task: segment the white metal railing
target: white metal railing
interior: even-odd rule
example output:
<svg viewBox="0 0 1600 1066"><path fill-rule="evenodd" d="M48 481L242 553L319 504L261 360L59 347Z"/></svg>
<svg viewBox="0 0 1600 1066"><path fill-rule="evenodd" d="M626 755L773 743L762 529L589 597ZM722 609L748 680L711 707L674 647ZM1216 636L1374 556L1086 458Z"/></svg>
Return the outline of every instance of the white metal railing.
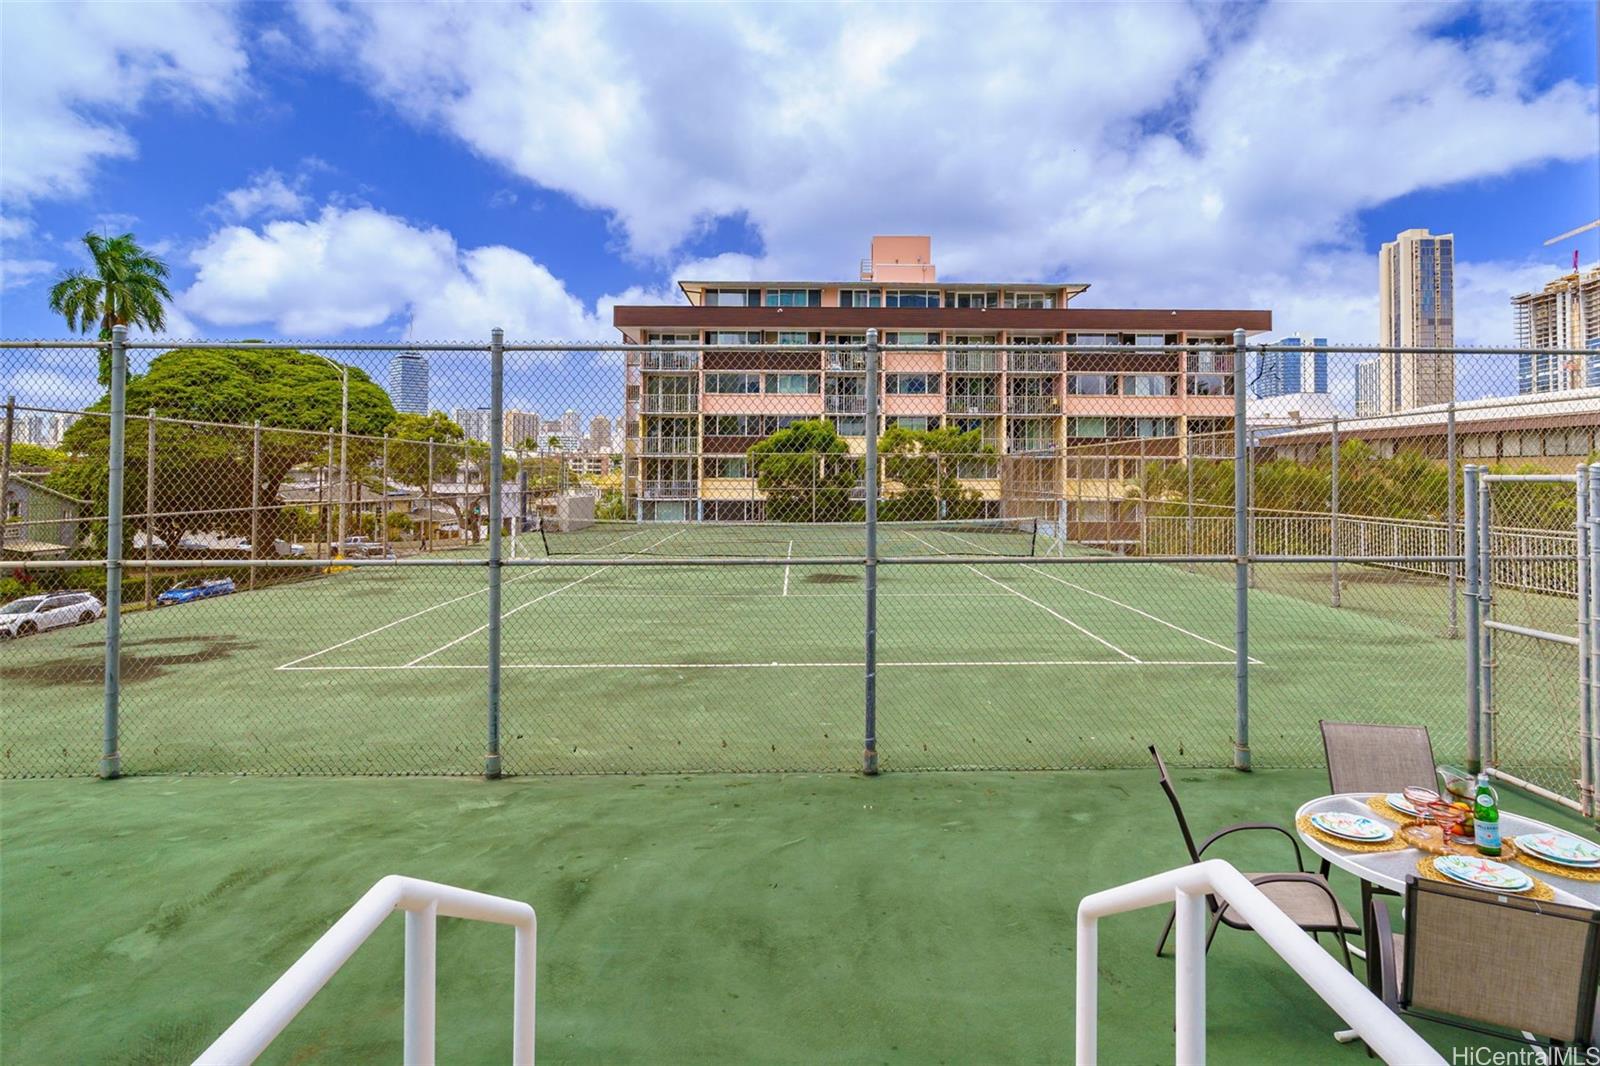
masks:
<svg viewBox="0 0 1600 1066"><path fill-rule="evenodd" d="M1251 927L1264 942L1387 1063L1442 1063L1446 1060L1237 870L1225 861L1213 858L1089 895L1080 902L1077 915L1076 974L1076 1063L1089 1066L1097 1061L1098 964L1098 921L1104 917L1168 903L1175 903L1176 1015L1176 1061L1186 1065L1205 1061L1206 995L1205 979L1207 895L1215 896Z"/></svg>
<svg viewBox="0 0 1600 1066"><path fill-rule="evenodd" d="M431 1066L435 1061L436 918L442 916L515 926L513 1039L512 1059L515 1066L533 1066L535 1050L536 918L533 908L526 903L433 882L390 874L377 882L195 1060L196 1065L236 1066L254 1061L381 924L396 910L405 911L404 1062L409 1066Z"/></svg>
<svg viewBox="0 0 1600 1066"><path fill-rule="evenodd" d="M700 405L697 394L679 394L675 393L655 394L646 393L643 398L643 410L647 413L695 413Z"/></svg>
<svg viewBox="0 0 1600 1066"><path fill-rule="evenodd" d="M998 395L947 395L945 409L947 413L958 414L977 414L998 413L1000 409L1000 400Z"/></svg>
<svg viewBox="0 0 1600 1066"><path fill-rule="evenodd" d="M698 494L698 483L691 479L649 479L644 482L642 494L645 498L659 499L664 498L668 499L691 498Z"/></svg>

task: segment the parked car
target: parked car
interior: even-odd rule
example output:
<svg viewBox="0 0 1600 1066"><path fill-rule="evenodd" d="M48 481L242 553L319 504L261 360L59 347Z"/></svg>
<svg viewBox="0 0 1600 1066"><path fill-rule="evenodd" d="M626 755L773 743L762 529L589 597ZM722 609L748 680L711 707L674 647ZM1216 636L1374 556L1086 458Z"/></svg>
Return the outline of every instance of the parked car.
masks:
<svg viewBox="0 0 1600 1066"><path fill-rule="evenodd" d="M274 554L280 557L292 557L297 558L305 556L306 548L304 544L288 542L281 539L276 539L271 543ZM239 543L238 548L244 555L254 557L254 547L250 541L244 540Z"/></svg>
<svg viewBox="0 0 1600 1066"><path fill-rule="evenodd" d="M23 597L0 607L0 639L28 636L49 629L88 623L104 616L105 608L99 598L85 591L76 590Z"/></svg>
<svg viewBox="0 0 1600 1066"><path fill-rule="evenodd" d="M233 578L223 577L211 579L194 579L183 581L157 595L157 605L164 606L180 604L202 599L231 594L236 590Z"/></svg>
<svg viewBox="0 0 1600 1066"><path fill-rule="evenodd" d="M384 545L363 536L353 536L345 539L341 553L345 558L387 558L393 556L393 552L386 549Z"/></svg>

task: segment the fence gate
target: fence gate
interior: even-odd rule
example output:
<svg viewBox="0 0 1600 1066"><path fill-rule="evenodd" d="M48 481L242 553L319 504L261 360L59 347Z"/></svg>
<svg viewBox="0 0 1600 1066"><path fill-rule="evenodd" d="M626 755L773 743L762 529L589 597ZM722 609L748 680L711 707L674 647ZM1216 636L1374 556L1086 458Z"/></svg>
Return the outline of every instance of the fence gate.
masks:
<svg viewBox="0 0 1600 1066"><path fill-rule="evenodd" d="M1593 816L1600 815L1596 772L1600 762L1596 733L1600 718L1600 624L1596 520L1600 515L1600 466L1580 467L1575 474L1490 474L1481 466L1464 468L1468 516L1467 582L1469 747L1492 775Z"/></svg>

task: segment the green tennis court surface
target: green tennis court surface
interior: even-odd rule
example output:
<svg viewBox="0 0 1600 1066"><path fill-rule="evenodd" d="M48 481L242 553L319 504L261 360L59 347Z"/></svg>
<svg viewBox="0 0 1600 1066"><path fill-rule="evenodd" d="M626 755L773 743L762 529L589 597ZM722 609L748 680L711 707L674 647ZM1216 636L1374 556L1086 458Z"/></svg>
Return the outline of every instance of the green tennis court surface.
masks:
<svg viewBox="0 0 1600 1066"><path fill-rule="evenodd" d="M507 772L846 770L859 766L862 737L864 587L859 565L626 566L526 557L543 551L536 533L517 544L526 565L506 568L502 606L503 760ZM1235 690L1232 567L1130 563L1064 563L996 551L993 561L880 566L878 653L879 744L884 770L1139 766L1148 742L1163 743L1178 764L1231 765ZM368 568L125 617L121 748L128 773L478 773L482 768L489 635L482 568ZM1328 607L1326 567L1260 564L1251 597L1251 745L1259 766L1314 765L1322 759L1316 721L1325 716L1428 724L1442 759L1463 756L1464 656L1461 640L1447 639L1444 584L1347 564L1343 608ZM99 750L99 626L89 626L0 645L0 681L15 696L1 725L8 774L92 773ZM1576 672L1558 653L1548 660L1507 652L1499 692L1505 717L1554 715ZM1568 754L1534 745L1517 757L1546 759L1559 779ZM632 527L648 544L697 531ZM977 534L1012 549L1021 532ZM1534 606L1559 615L1560 600Z"/></svg>

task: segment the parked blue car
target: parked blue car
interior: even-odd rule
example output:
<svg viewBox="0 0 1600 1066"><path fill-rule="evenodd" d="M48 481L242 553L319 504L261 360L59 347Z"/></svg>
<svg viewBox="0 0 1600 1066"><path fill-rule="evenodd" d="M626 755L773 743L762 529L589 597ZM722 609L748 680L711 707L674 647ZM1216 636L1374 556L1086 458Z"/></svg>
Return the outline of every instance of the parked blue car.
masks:
<svg viewBox="0 0 1600 1066"><path fill-rule="evenodd" d="M234 581L227 577L212 579L198 579L180 582L157 596L157 604L163 606L185 603L201 599L231 594L235 591Z"/></svg>

